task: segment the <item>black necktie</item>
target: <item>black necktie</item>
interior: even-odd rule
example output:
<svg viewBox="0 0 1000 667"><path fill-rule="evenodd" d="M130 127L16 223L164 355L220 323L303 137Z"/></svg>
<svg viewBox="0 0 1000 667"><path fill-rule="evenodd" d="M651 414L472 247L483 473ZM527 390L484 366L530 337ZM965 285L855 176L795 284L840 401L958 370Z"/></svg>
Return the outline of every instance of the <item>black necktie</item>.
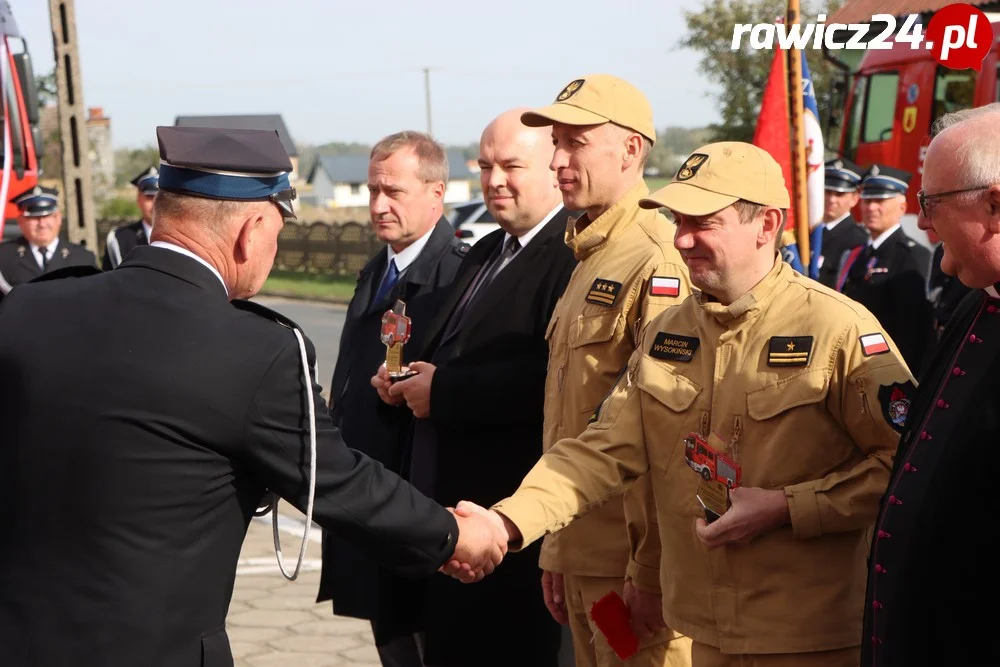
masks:
<svg viewBox="0 0 1000 667"><path fill-rule="evenodd" d="M48 262L48 247L39 247L39 252L42 258L42 269L43 271L47 270Z"/></svg>
<svg viewBox="0 0 1000 667"><path fill-rule="evenodd" d="M500 271L513 257L521 247L517 238L512 236L505 242L501 253L493 258L478 275L471 287L465 293L452 315L449 319L442 336L442 341L447 340L458 331L467 312L477 297L481 295Z"/></svg>

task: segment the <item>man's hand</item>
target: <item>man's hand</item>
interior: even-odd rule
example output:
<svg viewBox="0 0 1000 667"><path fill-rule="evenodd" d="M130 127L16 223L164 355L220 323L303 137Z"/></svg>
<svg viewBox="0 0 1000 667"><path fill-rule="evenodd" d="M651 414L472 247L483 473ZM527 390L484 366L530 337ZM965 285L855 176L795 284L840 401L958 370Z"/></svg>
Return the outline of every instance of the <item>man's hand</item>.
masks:
<svg viewBox="0 0 1000 667"><path fill-rule="evenodd" d="M662 598L660 594L647 593L637 588L627 578L623 590L623 599L630 612L630 623L637 637L641 640L646 639L666 628L662 614Z"/></svg>
<svg viewBox="0 0 1000 667"><path fill-rule="evenodd" d="M784 490L767 490L755 487L745 488L741 487L730 491L731 507L718 519L711 524L700 518L696 520L696 532L698 537L707 548L712 549L729 544L748 544L757 537L790 523L790 514Z"/></svg>
<svg viewBox="0 0 1000 667"><path fill-rule="evenodd" d="M416 361L408 365L410 370L417 372L417 375L391 385L388 391L389 396L398 401L404 400L416 418L425 419L430 415L431 384L436 367L429 363Z"/></svg>
<svg viewBox="0 0 1000 667"><path fill-rule="evenodd" d="M547 571L543 571L542 578L542 585L544 602L552 617L560 624L565 625L569 622L565 599L564 579L562 574Z"/></svg>
<svg viewBox="0 0 1000 667"><path fill-rule="evenodd" d="M459 526L459 541L451 560L441 568L441 572L467 583L480 580L492 573L507 552L509 538L504 526L504 520L497 514L464 500L453 513Z"/></svg>
<svg viewBox="0 0 1000 667"><path fill-rule="evenodd" d="M393 385L384 363L378 369L376 375L371 378L370 383L377 391L380 398L386 403L393 406L400 406L406 401L401 397L395 397L390 395L389 390Z"/></svg>

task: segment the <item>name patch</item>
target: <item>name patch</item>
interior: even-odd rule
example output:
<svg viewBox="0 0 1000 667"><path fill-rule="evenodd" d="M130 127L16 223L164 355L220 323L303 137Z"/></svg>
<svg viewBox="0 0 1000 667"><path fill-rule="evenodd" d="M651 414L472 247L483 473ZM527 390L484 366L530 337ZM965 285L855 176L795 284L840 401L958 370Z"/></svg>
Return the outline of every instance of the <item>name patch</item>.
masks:
<svg viewBox="0 0 1000 667"><path fill-rule="evenodd" d="M590 303L609 307L613 306L622 287L622 283L598 278L593 283L585 300Z"/></svg>
<svg viewBox="0 0 1000 667"><path fill-rule="evenodd" d="M806 366L809 362L814 337L809 336L787 337L776 336L770 339L768 349L768 366Z"/></svg>
<svg viewBox="0 0 1000 667"><path fill-rule="evenodd" d="M689 362L691 361L700 343L700 338L685 336L667 332L658 332L648 353L648 355L656 359Z"/></svg>

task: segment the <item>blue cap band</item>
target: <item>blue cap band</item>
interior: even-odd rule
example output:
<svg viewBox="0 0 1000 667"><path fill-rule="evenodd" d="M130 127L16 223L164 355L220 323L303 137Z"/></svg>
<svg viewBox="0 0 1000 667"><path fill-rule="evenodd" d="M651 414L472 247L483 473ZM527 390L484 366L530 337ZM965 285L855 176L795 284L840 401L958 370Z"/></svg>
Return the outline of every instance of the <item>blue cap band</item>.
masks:
<svg viewBox="0 0 1000 667"><path fill-rule="evenodd" d="M161 161L158 186L162 189L202 196L215 199L255 201L253 200L265 200L270 196L291 188L287 173L280 173L275 175L247 174L237 175L177 167Z"/></svg>

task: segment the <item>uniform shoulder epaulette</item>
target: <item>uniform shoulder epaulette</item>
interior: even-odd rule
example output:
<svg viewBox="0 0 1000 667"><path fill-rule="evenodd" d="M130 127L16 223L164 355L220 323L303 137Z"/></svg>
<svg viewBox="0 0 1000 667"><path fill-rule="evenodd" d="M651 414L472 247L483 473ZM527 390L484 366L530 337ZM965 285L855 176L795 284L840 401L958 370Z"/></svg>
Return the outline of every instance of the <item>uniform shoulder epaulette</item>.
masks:
<svg viewBox="0 0 1000 667"><path fill-rule="evenodd" d="M288 328L302 330L294 321L278 312L252 301L240 299L235 299L230 302L233 306L242 311L251 313L278 323Z"/></svg>
<svg viewBox="0 0 1000 667"><path fill-rule="evenodd" d="M471 247L467 242L461 242L455 245L454 245L452 249L454 253L460 257L465 257L468 253Z"/></svg>
<svg viewBox="0 0 1000 667"><path fill-rule="evenodd" d="M27 282L36 283L67 278L82 278L95 275L102 273L101 269L91 265L77 265L62 267L37 276Z"/></svg>

